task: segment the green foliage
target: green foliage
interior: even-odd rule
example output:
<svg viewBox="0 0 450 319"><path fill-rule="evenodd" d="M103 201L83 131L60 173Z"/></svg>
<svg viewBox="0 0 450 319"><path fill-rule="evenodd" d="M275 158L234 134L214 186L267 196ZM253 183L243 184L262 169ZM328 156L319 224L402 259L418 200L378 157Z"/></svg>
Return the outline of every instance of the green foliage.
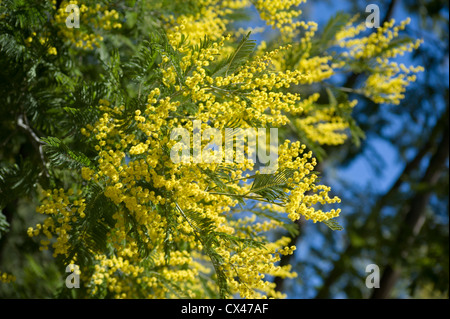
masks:
<svg viewBox="0 0 450 319"><path fill-rule="evenodd" d="M3 167L0 168L0 209L2 209L10 202L22 197L28 196L34 189L38 173L32 163L28 161L24 161L20 166L16 164Z"/></svg>
<svg viewBox="0 0 450 319"><path fill-rule="evenodd" d="M248 60L249 57L252 53L256 45L256 41L251 39L250 40L250 36L251 32L250 31L247 35L243 36L240 42L233 53L224 61L215 68L212 74L219 76L226 76L233 73Z"/></svg>
<svg viewBox="0 0 450 319"><path fill-rule="evenodd" d="M71 250L66 258L66 264L71 261L76 254L78 263L82 265L91 264L93 256L96 252L105 251L107 246L107 238L110 228L114 226L115 222L112 216L117 211L117 207L103 194L103 190L99 184L90 184L87 190L87 197L85 213L86 217L72 226L76 229L77 237L72 237Z"/></svg>
<svg viewBox="0 0 450 319"><path fill-rule="evenodd" d="M345 229L342 226L333 219L329 219L331 220L324 221L323 223L328 226L331 230L340 230L338 231Z"/></svg>
<svg viewBox="0 0 450 319"><path fill-rule="evenodd" d="M329 19L320 36L314 42L312 53L314 55L320 54L325 49L330 47L334 45L333 40L334 42L335 35L347 24L350 19L350 14L343 12L337 12L334 16Z"/></svg>
<svg viewBox="0 0 450 319"><path fill-rule="evenodd" d="M81 152L73 151L65 144L62 141L55 137L48 137L41 140L48 144L44 147L48 160L56 167L61 167L73 169L80 168L86 166L91 168L95 167L88 157Z"/></svg>
<svg viewBox="0 0 450 319"><path fill-rule="evenodd" d="M273 174L258 174L255 178L250 190L250 192L260 195L263 198L270 202L280 201L283 203L287 198L287 194L285 190L290 188L287 185L290 178L293 178L295 171L287 169Z"/></svg>

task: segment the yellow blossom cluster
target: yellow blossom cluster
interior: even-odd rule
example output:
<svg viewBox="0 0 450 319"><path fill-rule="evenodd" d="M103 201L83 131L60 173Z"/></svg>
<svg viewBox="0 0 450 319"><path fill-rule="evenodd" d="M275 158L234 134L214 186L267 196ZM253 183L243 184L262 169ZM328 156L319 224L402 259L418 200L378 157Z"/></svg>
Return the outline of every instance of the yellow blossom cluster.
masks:
<svg viewBox="0 0 450 319"><path fill-rule="evenodd" d="M340 210L331 209L328 213L321 210L317 210L314 206L318 203L325 204L339 203L340 199L337 197L330 198L328 194L331 188L323 185L316 185L315 182L318 176L312 172L316 164L316 159L312 157L312 152L304 152L306 145L301 145L299 141L292 143L287 139L279 148L279 157L278 162L280 169L291 169L295 170L294 175L290 179L288 184L292 187L286 207L286 212L291 220L296 221L303 215L307 220L311 219L315 222L320 221L325 221L339 216Z"/></svg>
<svg viewBox="0 0 450 319"><path fill-rule="evenodd" d="M294 277L289 266L275 266L281 255L290 254L294 251L287 238L260 246L250 246L229 242L228 235L245 241L247 234L240 223L235 221L233 210L240 198L261 198L256 192L253 196L249 184L241 185L239 181L245 179L244 172L255 168L252 161L226 163L173 163L167 150L173 146L174 141L170 139L170 129L183 127L193 132L193 122L172 115L184 106L175 96L164 96L162 89L156 88L149 92L145 109L134 111L132 119L137 129L131 134L122 130L126 110L121 106L114 106L104 99L100 101L102 113L97 122L84 128L81 132L95 144L94 149L98 152L97 169L82 167L81 176L87 182L102 185L102 194L119 208L112 216L113 222L108 235L108 246L113 250L108 253L97 250L96 270L88 282L93 296L108 291L117 298L136 296L137 287L146 292L146 297L174 297L169 285L176 285L189 296L199 297L199 274L212 272L206 261L220 259L220 271L225 277L230 291L246 298L280 297L273 283L267 281L268 276ZM267 125L280 126L288 122L285 113L301 111L299 95L282 91L303 79L301 72L271 72L267 67L276 50L250 61L237 70L224 70L223 74L212 77L205 76L204 61L216 61L213 53L220 54L221 43L216 43L198 53L198 58L192 59L193 53L186 53L191 59L183 63L195 60L196 67L175 92L198 106L196 113L190 115L203 121L201 135L210 125L223 130L230 121L238 118ZM293 202L285 202L287 216L294 221L301 214L316 221L336 217L339 212L325 213L312 207L317 203L336 203L337 199L328 197L328 188L314 185L316 176L311 173L315 164L311 152L301 155L305 147L297 143L285 143L279 150L279 169L296 171L286 183L292 190L290 196ZM80 193L75 200L72 191L56 190L48 193L38 211L52 217L28 232L32 237L42 232L49 237L55 236L54 254L69 257L71 225L81 218L87 208L86 199ZM267 231L282 226L277 220L266 220L245 226L263 242ZM217 190L218 184L209 178L208 172L215 172L225 166L230 172L227 189L234 192L226 193ZM206 226L201 221L206 221L210 236L216 236L214 249L203 238ZM130 235L130 218L138 226L135 235ZM177 252L167 252L167 244L178 248ZM299 199L299 194L308 191L315 193ZM142 254L143 249L152 255L147 261ZM201 140L202 149L209 141Z"/></svg>
<svg viewBox="0 0 450 319"><path fill-rule="evenodd" d="M395 38L398 38L400 31L404 30L406 26L410 23L410 19L408 18L397 25L395 25L395 19L392 19L379 28L374 32L370 33L370 35L358 38L356 37L368 29L364 22L355 26L351 23L347 24L344 28L337 33L335 37L340 47L349 49L349 52L344 52L344 56L348 56L357 59L366 59L375 57L382 54L382 57L394 57L401 54L406 51L411 51L419 46L422 41L409 42L401 46L386 50Z"/></svg>
<svg viewBox="0 0 450 319"><path fill-rule="evenodd" d="M348 129L349 125L348 121L336 114L336 109L341 109L345 107L352 108L358 103L354 100L345 105L342 103L333 108L326 108L322 107L320 108L313 104L304 107L304 117L301 117L294 120L294 124L311 140L323 145L339 145L345 142L348 137L346 130Z"/></svg>
<svg viewBox="0 0 450 319"><path fill-rule="evenodd" d="M312 75L306 75L300 70L271 72L269 68L274 56L288 47L282 47L266 53L243 66L236 72L229 72L229 68L223 66L222 73L214 77L208 76L205 68L217 59L217 55L221 53L221 49L228 38L223 37L220 42L214 42L210 48L203 49L199 52L188 54L182 59L182 68L185 72L190 71L185 81L185 86L176 86L177 91L183 91L183 96L190 96L193 101L199 104L199 119L205 121L211 116L216 119L215 128L223 128L231 117L249 122L257 119L263 126L270 124L277 126L287 124L287 118L282 112L296 113L302 108L297 103L300 99L298 94L279 92L274 91L310 81L311 76L315 78L324 76L323 73L318 74L315 70ZM163 73L164 77L163 83L174 83L175 71L171 68ZM271 111L268 115L265 111L270 107ZM233 91L242 93L232 94ZM200 113L207 110L205 114Z"/></svg>
<svg viewBox="0 0 450 319"><path fill-rule="evenodd" d="M343 57L354 60L359 60L364 61L372 70L366 81L362 90L363 94L370 98L377 103L386 103L399 104L404 97L403 93L408 85L416 80L416 73L423 71L423 67L407 67L403 64L399 64L391 60L392 59L417 49L423 41L420 39L413 41L409 40L400 45L392 45L398 38L401 31L405 29L410 22L409 17L396 26L394 18L384 23L380 28L366 36L358 36L368 30L364 22L354 26L354 18L341 30L336 34L335 38L339 46L347 50L342 53Z"/></svg>
<svg viewBox="0 0 450 319"><path fill-rule="evenodd" d="M25 39L25 44L28 46L30 46L33 41L34 38L38 36L37 35L36 32L32 32L30 36L29 37ZM39 36L38 38L38 42L42 45L48 45L49 41L49 40L48 36ZM55 47L51 46L50 46L47 51L48 54L53 55L57 55L57 50Z"/></svg>
<svg viewBox="0 0 450 319"><path fill-rule="evenodd" d="M179 30L189 35L189 42L192 44L197 44L207 36L216 41L220 36L226 32L226 26L229 21L220 17L225 14L220 8L210 7L206 7L195 15L186 16L186 14L175 19L173 16L167 18L169 25L176 25L175 27L168 29L168 36L172 45L175 45L181 41Z"/></svg>
<svg viewBox="0 0 450 319"><path fill-rule="evenodd" d="M56 25L59 27L59 35L73 44L78 48L93 50L94 46L98 46L103 39L101 31L108 31L114 29L119 29L123 26L119 21L119 14L115 9L109 10L107 6L92 1L84 0L65 0L60 3L59 7L56 7L57 3L57 0L52 0L54 10L56 10L54 17ZM79 9L80 28L68 28L66 25L66 20L70 18L70 14L74 15L74 11L65 12L68 5L77 5Z"/></svg>
<svg viewBox="0 0 450 319"><path fill-rule="evenodd" d="M277 0L269 1L259 0L255 1L243 0L224 1L214 0L202 0L195 4L201 8L194 14L182 14L178 16L170 15L165 17L168 35L171 40L171 44L175 45L181 41L181 31L188 36L187 38L192 45L197 44L206 36L214 40L219 40L222 35L230 34L236 38L249 32L263 32L265 28L249 28L245 31L242 27L236 30L229 29L231 22L226 16L235 12L235 11L249 8L253 5L258 11L261 19L266 21L267 25L278 30L284 39L292 39L294 35L299 34L300 30L303 30L301 42L309 42L317 30L318 24L312 21L296 21L303 12L297 8L299 5L306 2L306 0ZM231 50L231 46L225 47Z"/></svg>
<svg viewBox="0 0 450 319"><path fill-rule="evenodd" d="M283 298L285 295L275 290L275 283L264 280L268 275L273 276L277 276L285 278L296 278L296 273L291 271L290 265L286 267L275 265L280 259L280 255L292 254L296 246L285 247L291 239L284 237L273 243L268 244L263 248L256 249L254 248L245 248L231 255L225 251L222 254L227 262L224 267L225 271L230 274L229 284L232 290L238 291L241 297L246 298Z"/></svg>
<svg viewBox="0 0 450 319"><path fill-rule="evenodd" d="M63 188L59 189L44 191L44 199L41 206L36 209L37 213L48 215L42 224L38 223L34 228L29 227L27 232L30 237L34 237L40 234L45 235L46 239L40 241L41 246L41 250L48 250L51 243L52 245L54 256L63 255L67 253L69 248L70 233L72 229L71 224L86 217L84 212L86 208L85 199L77 197L81 195L81 190L76 193L71 189L66 193ZM51 241L56 235L56 240L52 243Z"/></svg>
<svg viewBox="0 0 450 319"><path fill-rule="evenodd" d="M0 282L6 283L10 283L15 281L16 279L14 275L3 272L3 274L0 270Z"/></svg>
<svg viewBox="0 0 450 319"><path fill-rule="evenodd" d="M379 71L370 75L367 79L363 90L364 94L372 99L375 103L384 103L399 104L401 100L405 97L404 92L406 91L406 87L412 82L416 81L416 73L423 71L425 69L420 66L415 67L413 66L407 67L403 64L399 64L395 62L391 62L387 59L377 58L379 65L377 68Z"/></svg>
<svg viewBox="0 0 450 319"><path fill-rule="evenodd" d="M278 29L283 34L288 34L293 32L297 28L301 26L308 30L308 25L301 21L293 21L297 18L302 14L302 11L297 8L300 4L306 2L306 0L278 0L270 1L258 0L255 2L255 6L260 13L260 17L264 20L271 26Z"/></svg>
<svg viewBox="0 0 450 319"><path fill-rule="evenodd" d="M212 40L218 40L226 34L233 34L236 38L243 32L241 29L231 33L228 26L234 21L227 20L227 16L235 11L249 7L252 3L248 0L230 0L226 1L212 0L202 0L195 3L199 8L197 12L190 14L183 14L176 16L171 14L164 17L166 31L171 45L176 47L181 42L183 35L191 45L197 45L207 37ZM260 27L257 31L263 31ZM231 46L226 47L231 50Z"/></svg>

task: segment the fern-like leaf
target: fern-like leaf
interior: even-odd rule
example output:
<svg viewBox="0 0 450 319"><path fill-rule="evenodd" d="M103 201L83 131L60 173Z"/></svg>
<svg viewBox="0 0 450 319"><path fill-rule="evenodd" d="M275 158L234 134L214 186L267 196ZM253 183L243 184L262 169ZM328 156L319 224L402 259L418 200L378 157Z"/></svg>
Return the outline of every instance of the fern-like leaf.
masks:
<svg viewBox="0 0 450 319"><path fill-rule="evenodd" d="M215 271L217 285L218 285L221 298L226 298L230 293L227 282L227 277L222 268L222 264L224 263L223 257L216 251L214 247L220 247L219 239L213 227L213 222L207 218L201 218L192 212L184 212L176 202L176 207L178 211L194 230L194 233L198 241L200 241L206 254L210 259Z"/></svg>
<svg viewBox="0 0 450 319"><path fill-rule="evenodd" d="M41 139L47 144L44 147L45 152L52 164L58 167L62 166L70 168L80 168L84 166L93 168L95 166L93 164L87 156L80 152L71 150L70 148L59 139L55 137L50 137Z"/></svg>
<svg viewBox="0 0 450 319"><path fill-rule="evenodd" d="M288 187L287 186L288 180L293 177L295 170L287 169L280 172L273 174L260 174L256 176L251 187L250 192L257 194L269 201L272 202L279 200L283 201L287 195L285 191Z"/></svg>
<svg viewBox="0 0 450 319"><path fill-rule="evenodd" d="M343 230L343 227L334 219L330 219L322 222L330 228L330 229L335 230L339 230L337 231Z"/></svg>
<svg viewBox="0 0 450 319"><path fill-rule="evenodd" d="M151 44L147 41L143 41L142 45L136 55L132 57L130 61L124 65L124 72L129 76L127 77L136 80L134 81L140 82L147 78L152 72L150 72L156 60L156 54L157 52L151 49Z"/></svg>
<svg viewBox="0 0 450 319"><path fill-rule="evenodd" d="M86 217L73 226L74 230L69 241L71 248L65 262L68 263L76 253L78 263L82 264L91 264L93 256L96 252L105 252L107 249L107 240L110 229L115 225L115 219L112 217L117 210L117 206L109 199L105 196L102 187L97 184L93 183L88 186L88 192L85 211Z"/></svg>
<svg viewBox="0 0 450 319"><path fill-rule="evenodd" d="M15 199L26 195L30 193L34 189L37 178L39 172L31 162L26 161L20 165L13 165L2 167L0 169L0 210L4 207L10 202Z"/></svg>
<svg viewBox="0 0 450 319"><path fill-rule="evenodd" d="M216 69L212 73L217 76L222 75L226 76L233 73L248 60L249 57L252 53L256 45L256 41L249 39L251 32L244 36L239 44L235 50L227 59L224 63L218 65Z"/></svg>

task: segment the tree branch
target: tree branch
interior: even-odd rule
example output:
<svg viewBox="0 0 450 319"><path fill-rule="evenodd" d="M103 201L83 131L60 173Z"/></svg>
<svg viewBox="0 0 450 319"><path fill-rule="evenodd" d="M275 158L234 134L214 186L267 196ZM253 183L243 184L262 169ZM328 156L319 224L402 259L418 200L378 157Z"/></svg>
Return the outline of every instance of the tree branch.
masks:
<svg viewBox="0 0 450 319"><path fill-rule="evenodd" d="M45 145L45 143L38 137L29 124L26 115L20 114L17 119L17 125L27 132L30 137L31 141L33 145L36 149L40 157L42 163L44 174L45 172L46 177L50 177L45 159L44 153L43 150L43 145Z"/></svg>
<svg viewBox="0 0 450 319"><path fill-rule="evenodd" d="M417 153L415 157L406 164L402 172L389 190L381 197L377 201L366 220L364 223L364 228L360 230L364 233L367 230L376 227L378 216L382 209L388 202L398 191L412 171L418 167L423 159L433 148L437 147L437 141L439 136L448 124L449 109L447 105L447 108L438 121L429 136L427 140ZM315 298L320 299L327 298L329 295L331 286L337 281L346 270L344 259L348 256L356 254L359 249L354 247L350 242L340 255L339 259L336 260L334 267L328 275L321 288L318 292Z"/></svg>
<svg viewBox="0 0 450 319"><path fill-rule="evenodd" d="M444 132L441 141L437 150L431 159L424 175L420 182L428 186L426 191L417 193L411 200L409 210L404 219L403 227L400 230L396 241L397 245L391 250L391 257L397 259L406 257L410 251L409 249L415 238L419 233L425 221L425 212L432 193L432 187L436 185L442 173L442 168L444 167L449 155L449 131L447 126ZM373 299L388 298L395 284L400 277L400 267L388 264L380 282L380 288L375 289L371 297Z"/></svg>

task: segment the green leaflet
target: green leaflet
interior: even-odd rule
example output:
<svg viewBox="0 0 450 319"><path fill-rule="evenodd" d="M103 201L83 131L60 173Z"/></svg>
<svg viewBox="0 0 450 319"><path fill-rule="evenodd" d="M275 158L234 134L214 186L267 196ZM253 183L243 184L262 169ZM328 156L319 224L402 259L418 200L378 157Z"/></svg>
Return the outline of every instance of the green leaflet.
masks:
<svg viewBox="0 0 450 319"><path fill-rule="evenodd" d="M85 166L89 167L94 168L94 166L88 157L82 153L78 151L73 151L65 144L59 139L55 137L41 138L47 145L43 146L46 154L53 165L58 166L64 166L70 168L80 168Z"/></svg>
<svg viewBox="0 0 450 319"><path fill-rule="evenodd" d="M85 213L86 217L77 221L73 226L76 229L70 239L71 244L70 247L72 248L66 261L69 262L76 253L77 255L77 261L82 264L89 264L92 259L95 252L105 252L107 247L107 241L109 230L114 226L115 222L112 216L118 208L104 194L102 187L97 184L89 184Z"/></svg>
<svg viewBox="0 0 450 319"><path fill-rule="evenodd" d="M34 189L37 177L39 173L30 161L26 161L20 165L20 166L16 164L0 168L0 210L4 207L9 203L14 200L30 193Z"/></svg>
<svg viewBox="0 0 450 319"><path fill-rule="evenodd" d="M227 76L234 73L238 68L244 64L252 53L256 45L256 41L249 39L251 32L244 36L234 52L222 63L218 65L212 73L216 76Z"/></svg>
<svg viewBox="0 0 450 319"><path fill-rule="evenodd" d="M194 230L196 238L202 243L205 252L210 259L215 271L216 277L216 282L219 288L221 298L226 298L230 293L228 288L226 275L221 266L224 261L221 255L216 252L213 246L219 247L218 238L219 233L214 230L213 222L207 218L202 218L192 212L184 212L176 202L176 207L178 211Z"/></svg>
<svg viewBox="0 0 450 319"><path fill-rule="evenodd" d="M333 230L337 230L339 231L344 229L341 225L337 223L335 219L330 219L322 222L331 229Z"/></svg>
<svg viewBox="0 0 450 319"><path fill-rule="evenodd" d="M155 74L153 70L152 70L155 64L157 56L157 52L151 48L151 43L147 41L144 41L141 46L137 54L130 59L124 66L124 71L127 77L139 83L143 83L145 85L149 85Z"/></svg>
<svg viewBox="0 0 450 319"><path fill-rule="evenodd" d="M329 46L333 44L333 41L337 32L339 32L348 22L350 18L349 14L342 12L337 12L335 16L330 19L324 29L320 38L316 40L313 51L314 54L318 54L320 52L329 48Z"/></svg>
<svg viewBox="0 0 450 319"><path fill-rule="evenodd" d="M282 201L286 199L287 195L285 191L287 187L288 180L293 177L295 170L287 169L280 172L273 174L260 174L256 176L252 185L250 192L257 194L261 196L271 202L278 200Z"/></svg>

